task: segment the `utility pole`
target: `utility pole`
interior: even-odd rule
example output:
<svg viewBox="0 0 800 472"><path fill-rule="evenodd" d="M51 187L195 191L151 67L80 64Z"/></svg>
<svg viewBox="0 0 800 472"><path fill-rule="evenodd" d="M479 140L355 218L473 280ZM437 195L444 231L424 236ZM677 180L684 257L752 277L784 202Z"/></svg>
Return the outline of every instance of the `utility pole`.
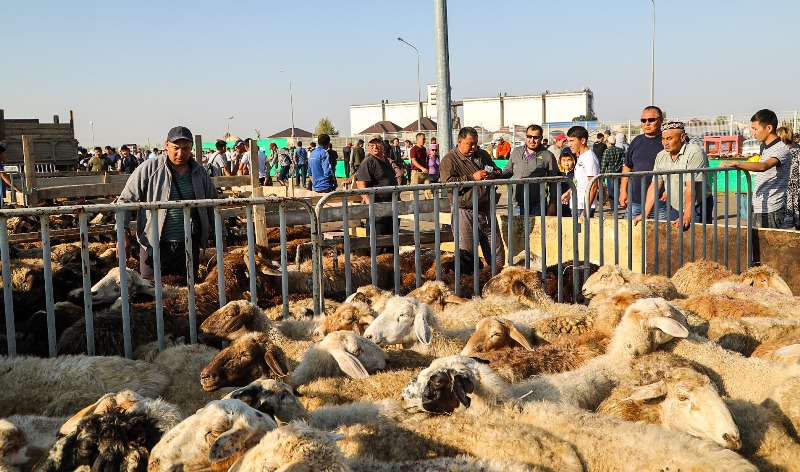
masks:
<svg viewBox="0 0 800 472"><path fill-rule="evenodd" d="M437 69L437 138L439 145L444 149L439 153L444 155L453 148L451 112L451 101L448 34L446 0L434 0L435 9L434 17L437 59L436 65Z"/></svg>

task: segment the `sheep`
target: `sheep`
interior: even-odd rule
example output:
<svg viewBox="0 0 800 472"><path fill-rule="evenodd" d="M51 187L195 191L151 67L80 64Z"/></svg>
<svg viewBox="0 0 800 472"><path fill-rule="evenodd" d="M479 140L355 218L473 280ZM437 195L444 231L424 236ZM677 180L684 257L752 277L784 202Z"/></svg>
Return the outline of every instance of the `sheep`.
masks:
<svg viewBox="0 0 800 472"><path fill-rule="evenodd" d="M151 472L165 472L173 470L197 470L226 471L248 449L257 444L266 433L278 426L268 415L257 411L236 399L214 400L166 433L152 449L149 458L147 470Z"/></svg>
<svg viewBox="0 0 800 472"><path fill-rule="evenodd" d="M800 320L781 318L756 318L746 317L740 318L718 317L710 320L704 330L700 330L695 333L718 343L721 347L738 352L745 356L750 356L755 348L762 344L788 335L800 329Z"/></svg>
<svg viewBox="0 0 800 472"><path fill-rule="evenodd" d="M472 330L463 330L459 332L445 331L439 323L439 319L430 306L407 297L394 297L387 302L386 308L365 331L364 337L380 345L399 344L422 353L436 356L456 354L462 350Z"/></svg>
<svg viewBox="0 0 800 472"><path fill-rule="evenodd" d="M472 329L481 319L492 316L505 316L515 312L530 309L539 305L522 298L511 298L504 296L486 295L482 298L475 298L461 304L452 305L445 308L442 312L436 315L443 329L453 330Z"/></svg>
<svg viewBox="0 0 800 472"><path fill-rule="evenodd" d="M525 300L534 303L544 303L551 300L542 288L540 273L533 270L527 270L521 267L513 266L505 268L499 273L488 281L483 287L482 294L484 298L495 296L504 297L518 297L521 301Z"/></svg>
<svg viewBox="0 0 800 472"><path fill-rule="evenodd" d="M469 339L460 354L463 356L469 356L475 353L482 353L499 350L504 348L521 347L530 351L534 349L533 330L522 326L518 327L511 321L507 319L498 317L483 318L477 323L475 331ZM546 313L540 312L543 317L548 315Z"/></svg>
<svg viewBox="0 0 800 472"><path fill-rule="evenodd" d="M90 403L106 392L130 389L144 396L157 398L170 384L169 373L163 367L144 362L115 357L66 356L49 359L22 356L17 358L0 357L0 401L0 417L15 414L35 414L51 416L69 414ZM20 395L24 395L26 401L20 401Z"/></svg>
<svg viewBox="0 0 800 472"><path fill-rule="evenodd" d="M340 255L337 261L336 268L332 257L324 257L322 263L322 288L325 294L344 293L346 288L344 273L340 268L344 266L345 262L344 256ZM312 261L307 261L302 263L299 269L287 269L287 276L290 293L313 293L313 280L311 275ZM372 283L371 270L371 258L362 256L351 256L350 260L351 280L352 285L360 287ZM275 269L264 275L265 292L272 295L280 295L282 286L282 276L279 270ZM393 284L394 272L393 265L378 264L378 274L377 287L382 288L388 288Z"/></svg>
<svg viewBox="0 0 800 472"><path fill-rule="evenodd" d="M769 359L788 364L796 364L800 358L800 334L800 328L788 335L771 341L760 344L753 352L751 356L760 358Z"/></svg>
<svg viewBox="0 0 800 472"><path fill-rule="evenodd" d="M373 342L350 331L336 331L325 336L325 338L307 351L301 364L294 369L290 376L290 383L296 387L321 377L339 376L343 373L353 378L365 378L376 371L384 369L386 365L386 353Z"/></svg>
<svg viewBox="0 0 800 472"><path fill-rule="evenodd" d="M264 375L272 375L281 378L289 373L285 363L285 356L281 349L272 342L266 333L253 332L236 339L233 343L215 355L200 372L199 379L203 389L207 392L212 392L223 387L237 387L242 386Z"/></svg>
<svg viewBox="0 0 800 472"><path fill-rule="evenodd" d="M28 440L24 431L14 424L4 419L0 419L0 471L7 472L14 470L19 470L18 466L31 465L35 463L37 459L30 455L34 451L28 452Z"/></svg>
<svg viewBox="0 0 800 472"><path fill-rule="evenodd" d="M12 415L4 419L0 419L0 471L24 469L29 470L41 459L57 440L57 434L59 427L68 419L64 417L51 417L31 415Z"/></svg>
<svg viewBox="0 0 800 472"><path fill-rule="evenodd" d="M726 280L713 284L709 289L709 293L716 295L724 295L739 300L749 300L760 304L767 308L771 314L770 317L800 319L800 306L796 297L786 295L769 288L760 288L733 281Z"/></svg>
<svg viewBox="0 0 800 472"><path fill-rule="evenodd" d="M17 323L17 353L21 355L30 355L44 357L49 356L49 342L48 337L47 314L45 310L38 310L20 325ZM72 325L84 318L84 308L67 301L54 303L53 311L55 319L56 339L60 339L65 331L69 330ZM86 353L85 349L79 352L72 352L76 354ZM96 353L103 356L108 354ZM85 338L85 329L83 333Z"/></svg>
<svg viewBox="0 0 800 472"><path fill-rule="evenodd" d="M679 360L662 352L657 352L638 359L633 363L632 374L616 387L598 408L598 412L630 421L645 421L690 434L697 437L706 438L724 447L735 450L741 447L739 430L715 387L708 377L693 370L688 362Z"/></svg>
<svg viewBox="0 0 800 472"><path fill-rule="evenodd" d="M385 307L386 301L394 295L391 291L385 290L370 284L362 286L356 289L356 291L345 299L344 303L361 302L365 303L371 307L374 311L378 313L382 312Z"/></svg>
<svg viewBox="0 0 800 472"><path fill-rule="evenodd" d="M725 280L742 283L746 285L761 288L769 288L789 296L793 295L788 285L773 268L765 265L751 267L737 276L725 267L715 262L703 258L695 261L686 263L673 274L671 279L680 294L686 297L701 294L708 290L710 286L717 282Z"/></svg>
<svg viewBox="0 0 800 472"><path fill-rule="evenodd" d="M348 464L353 472L439 472L443 471L452 472L529 472L533 470L542 470L532 466L525 462L507 459L486 459L463 455L454 457L441 457L433 459L411 461L393 462L356 458L348 460Z"/></svg>
<svg viewBox="0 0 800 472"><path fill-rule="evenodd" d="M701 318L708 320L719 317L768 317L772 318L777 317L775 313L764 305L753 300L741 299L734 298L726 294L701 293L693 295L686 299L675 300L675 304L695 314Z"/></svg>
<svg viewBox="0 0 800 472"><path fill-rule="evenodd" d="M583 296L587 298L591 298L605 291L611 290L621 286L630 284L636 287L640 287L644 294L647 290L652 290L647 296L654 297L659 297L669 300L679 298L679 294L673 283L668 277L657 275L649 275L636 273L616 265L606 265L599 268L597 272L591 275L585 282L582 289Z"/></svg>
<svg viewBox="0 0 800 472"><path fill-rule="evenodd" d="M443 312L448 306L455 305L459 305L467 302L468 300L464 298L456 296L454 293L444 282L436 280L428 280L419 287L407 293L406 296L413 298L423 303L427 303L437 314ZM383 310L376 309L379 313Z"/></svg>
<svg viewBox="0 0 800 472"><path fill-rule="evenodd" d="M153 364L163 367L169 372L171 383L161 394L162 398L171 404L176 406L183 416L190 415L210 401L218 399L220 395L205 390L201 377L205 367L219 354L218 350L201 344L189 345L184 344L170 347L157 354L152 361Z"/></svg>
<svg viewBox="0 0 800 472"><path fill-rule="evenodd" d="M265 434L259 443L244 453L230 468L230 472L269 472L279 470L288 470L314 472L351 472L342 453L336 445L336 441L344 436L321 431L311 427L299 420L279 427Z"/></svg>
<svg viewBox="0 0 800 472"><path fill-rule="evenodd" d="M510 285L523 283L538 287L542 287L542 276L540 270L536 270L541 264L535 265L531 263L529 271L515 264L506 268L487 282L482 293L486 296L488 287L490 293L497 294L497 285ZM562 263L562 283L563 303L575 303L576 301L573 296L574 279L573 260ZM558 265L551 265L546 268L544 286L544 291L554 302L558 302L558 282L559 276ZM578 261L579 286L583 285L585 274L582 261ZM589 274L593 274L599 269L598 265L590 263Z"/></svg>
<svg viewBox="0 0 800 472"><path fill-rule="evenodd" d="M456 367L469 361L454 355L449 361L440 360L442 368L428 373L430 381L424 390L418 390L419 384L415 388L415 405L424 405L424 409L450 406L444 409L445 414L452 408L452 416L462 422L467 417L487 424L504 419L513 419L518 426L533 425L572 444L580 458L582 467L589 471L612 470L732 470L753 471L757 470L735 453L718 445L658 426L624 421L584 410L569 405L535 401L522 403L511 401L491 407L496 401L474 402L484 395L490 400L502 393L502 381L488 369L462 368ZM468 409L457 408L469 387L475 396L467 402L472 406ZM347 455L347 438L339 445ZM323 412L317 411L314 416L323 417ZM348 434L348 430L341 428L337 431ZM404 390L404 398L410 392ZM459 387L463 393L456 392Z"/></svg>
<svg viewBox="0 0 800 472"><path fill-rule="evenodd" d="M362 301L347 301L341 305L330 315L325 318L314 330L312 334L312 338L315 342L319 342L328 334L335 331L346 330L352 331L359 335L363 335L365 330L378 314L371 306ZM361 295L358 291L355 295Z"/></svg>

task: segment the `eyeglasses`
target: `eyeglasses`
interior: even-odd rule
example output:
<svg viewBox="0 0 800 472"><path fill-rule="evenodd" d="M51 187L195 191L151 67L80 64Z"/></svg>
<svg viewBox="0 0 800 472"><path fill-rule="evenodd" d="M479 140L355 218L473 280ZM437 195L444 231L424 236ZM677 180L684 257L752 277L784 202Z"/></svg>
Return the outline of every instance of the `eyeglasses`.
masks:
<svg viewBox="0 0 800 472"><path fill-rule="evenodd" d="M641 118L641 123L651 123L655 122L660 118Z"/></svg>
<svg viewBox="0 0 800 472"><path fill-rule="evenodd" d="M542 139L542 136L540 135L536 136L532 135L526 135L526 138L529 139L534 140L538 140Z"/></svg>

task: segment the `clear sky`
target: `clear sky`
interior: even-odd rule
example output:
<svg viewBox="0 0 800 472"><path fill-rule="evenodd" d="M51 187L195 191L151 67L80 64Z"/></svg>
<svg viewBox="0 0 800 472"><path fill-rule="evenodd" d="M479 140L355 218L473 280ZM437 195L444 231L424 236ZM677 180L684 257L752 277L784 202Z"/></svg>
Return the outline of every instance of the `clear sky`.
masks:
<svg viewBox="0 0 800 472"><path fill-rule="evenodd" d="M7 118L37 118L48 123L56 113L66 122L70 108L76 115L76 136L86 147L93 143L89 122L93 120L96 145L131 143L161 145L170 127L181 123L210 141L225 133L229 115L231 133L244 137L267 136L290 126L288 74L293 78L295 126L312 131L321 117L328 116L341 133L350 133L348 105L416 100L416 57L413 49L397 41L399 35L420 50L422 86L436 82L433 0L377 1L212 1L0 0L3 66L0 73L0 105ZM448 7L452 99L493 96L501 92L516 95L590 87L594 91L596 114L605 121L635 119L649 100L652 3L648 0L494 1L450 0ZM800 58L798 51L800 1L688 0L657 0L655 101L672 117L749 113L765 107L780 111L800 109Z"/></svg>

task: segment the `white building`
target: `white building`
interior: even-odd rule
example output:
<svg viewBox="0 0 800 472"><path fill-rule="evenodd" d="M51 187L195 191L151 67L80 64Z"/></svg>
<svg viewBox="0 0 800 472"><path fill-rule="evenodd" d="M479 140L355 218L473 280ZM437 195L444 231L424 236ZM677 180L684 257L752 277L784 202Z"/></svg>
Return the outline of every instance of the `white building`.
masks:
<svg viewBox="0 0 800 472"><path fill-rule="evenodd" d="M536 95L512 96L503 96L465 99L461 102L453 102L463 126L480 126L488 130L493 131L512 124L523 125L534 123L542 124L548 122L567 122L578 116L594 114L593 103L593 93L589 88L573 92L546 92ZM416 121L418 116L417 102L408 102L390 103L386 101L378 104L358 105L350 105L350 134L356 134L379 121L391 121L402 128ZM422 116L437 121L436 98L436 84L428 84L427 89L427 100L421 104Z"/></svg>

